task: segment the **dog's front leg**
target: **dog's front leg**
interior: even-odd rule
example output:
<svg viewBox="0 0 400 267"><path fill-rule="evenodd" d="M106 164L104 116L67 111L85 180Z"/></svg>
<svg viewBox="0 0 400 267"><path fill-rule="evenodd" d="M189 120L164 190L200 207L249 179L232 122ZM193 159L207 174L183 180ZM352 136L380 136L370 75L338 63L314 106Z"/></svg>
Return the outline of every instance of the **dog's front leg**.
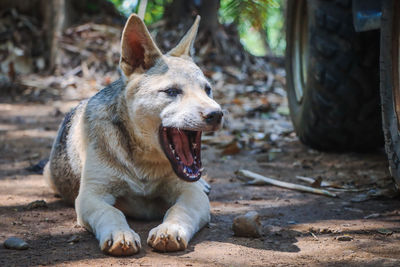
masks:
<svg viewBox="0 0 400 267"><path fill-rule="evenodd" d="M78 219L78 223L86 227L88 230L93 232L100 243L100 247L103 252L109 254L116 256L125 256L137 253L141 249L140 236L130 228L123 213L111 205L116 201L114 197L108 194L103 194L98 192L104 191L93 187L97 187L97 185L92 185L82 184L80 191L75 203Z"/></svg>
<svg viewBox="0 0 400 267"><path fill-rule="evenodd" d="M186 249L189 241L195 233L208 223L210 219L210 206L208 198L203 190L203 186L198 182L191 184L187 184L180 195L178 197L176 202L166 213L162 224L152 229L149 234L147 241L148 245L159 251L177 251Z"/></svg>

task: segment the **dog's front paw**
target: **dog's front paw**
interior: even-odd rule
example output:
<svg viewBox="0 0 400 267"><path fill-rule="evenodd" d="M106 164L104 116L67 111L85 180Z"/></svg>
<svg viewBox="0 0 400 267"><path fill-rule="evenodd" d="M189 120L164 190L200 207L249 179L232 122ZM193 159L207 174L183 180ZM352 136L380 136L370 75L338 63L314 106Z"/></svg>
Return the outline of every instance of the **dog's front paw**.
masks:
<svg viewBox="0 0 400 267"><path fill-rule="evenodd" d="M101 249L104 253L109 254L115 256L127 256L132 255L139 252L141 248L141 243L139 235L130 229L125 230L121 230L117 229L119 230L114 230L107 233L103 235L100 241L100 245Z"/></svg>
<svg viewBox="0 0 400 267"><path fill-rule="evenodd" d="M164 223L152 229L149 234L147 241L147 244L155 249L155 250L163 252L168 252L184 250L187 248L188 240L189 242L189 237L187 231L183 227L178 224Z"/></svg>

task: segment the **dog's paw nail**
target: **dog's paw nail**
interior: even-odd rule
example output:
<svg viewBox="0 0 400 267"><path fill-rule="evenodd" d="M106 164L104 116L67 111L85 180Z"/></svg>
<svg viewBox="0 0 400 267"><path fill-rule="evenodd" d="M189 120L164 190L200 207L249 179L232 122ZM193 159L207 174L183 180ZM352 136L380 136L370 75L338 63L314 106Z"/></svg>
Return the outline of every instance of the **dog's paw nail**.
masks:
<svg viewBox="0 0 400 267"><path fill-rule="evenodd" d="M108 240L107 244L110 248L112 245L112 240Z"/></svg>
<svg viewBox="0 0 400 267"><path fill-rule="evenodd" d="M125 241L123 240L120 241L121 246L123 246L125 243Z"/></svg>
<svg viewBox="0 0 400 267"><path fill-rule="evenodd" d="M176 237L176 238L179 243L181 241L181 237L179 236Z"/></svg>
<svg viewBox="0 0 400 267"><path fill-rule="evenodd" d="M161 234L160 237L160 239L164 239L165 238L164 234Z"/></svg>
<svg viewBox="0 0 400 267"><path fill-rule="evenodd" d="M135 244L137 248L140 248L141 247L138 241L135 240Z"/></svg>

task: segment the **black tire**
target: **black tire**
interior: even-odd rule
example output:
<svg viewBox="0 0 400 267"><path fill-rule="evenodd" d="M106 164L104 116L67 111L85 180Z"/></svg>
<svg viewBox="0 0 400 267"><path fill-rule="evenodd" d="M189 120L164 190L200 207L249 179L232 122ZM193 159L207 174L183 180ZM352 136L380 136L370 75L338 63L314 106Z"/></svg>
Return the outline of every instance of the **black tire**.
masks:
<svg viewBox="0 0 400 267"><path fill-rule="evenodd" d="M382 110L383 126L385 141L385 147L389 162L390 171L398 186L400 185L400 135L399 131L400 103L399 69L400 65L399 59L400 31L400 1L384 1L382 9L381 40L381 61L380 65L381 79L381 92Z"/></svg>
<svg viewBox="0 0 400 267"><path fill-rule="evenodd" d="M287 5L286 22L286 38L287 44L286 55L287 86L289 106L294 127L298 136L303 143L317 149L335 151L366 151L382 146L383 142L381 123L381 112L379 104L379 31L356 33L353 26L351 7L351 1L295 0L289 0ZM298 66L296 68L296 37L296 24L300 21L307 21L306 27L308 36L301 47L309 46L302 54L306 55L307 76L299 82ZM296 87L299 83L303 86L303 98L296 97ZM306 18L299 20L299 9L307 13Z"/></svg>

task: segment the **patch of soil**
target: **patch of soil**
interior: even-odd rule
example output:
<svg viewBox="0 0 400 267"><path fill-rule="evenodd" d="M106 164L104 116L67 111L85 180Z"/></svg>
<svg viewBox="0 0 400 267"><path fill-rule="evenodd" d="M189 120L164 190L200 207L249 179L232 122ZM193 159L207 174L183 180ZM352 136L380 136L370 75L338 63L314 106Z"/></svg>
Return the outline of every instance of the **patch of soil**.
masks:
<svg viewBox="0 0 400 267"><path fill-rule="evenodd" d="M380 184L390 180L386 158L382 150L372 154L329 154L311 150L301 144L295 136L288 138L280 135L267 153L256 153L250 149L240 149L233 155L222 155L223 150L216 145L206 144L202 153L207 173L205 177L212 187L210 195L212 216L210 225L199 232L190 243L186 251L175 253L156 253L145 244L148 232L160 222L148 222L129 220L130 226L141 235L143 249L138 255L124 258L115 258L102 254L95 237L77 224L74 208L67 205L54 195L46 185L42 176L25 169L42 159L48 157L57 128L65 113L77 101L49 101L44 104L1 101L0 109L0 244L13 235L19 237L29 243L30 249L22 251L9 250L0 245L0 266L27 266L50 265L75 266L118 266L122 265L145 266L275 266L279 265L330 266L383 266L399 266L400 262L400 202L398 198L368 198L360 202L354 199L361 192L340 192L337 199L269 186L245 186L235 177L234 171L240 168L248 169L266 176L290 182L299 183L295 176L318 177L342 184L349 184L359 188L379 188ZM260 214L264 235L259 238L234 237L231 227L234 217L253 210ZM27 209L29 203L44 199L47 205ZM351 238L337 238L341 236L350 236Z"/></svg>

